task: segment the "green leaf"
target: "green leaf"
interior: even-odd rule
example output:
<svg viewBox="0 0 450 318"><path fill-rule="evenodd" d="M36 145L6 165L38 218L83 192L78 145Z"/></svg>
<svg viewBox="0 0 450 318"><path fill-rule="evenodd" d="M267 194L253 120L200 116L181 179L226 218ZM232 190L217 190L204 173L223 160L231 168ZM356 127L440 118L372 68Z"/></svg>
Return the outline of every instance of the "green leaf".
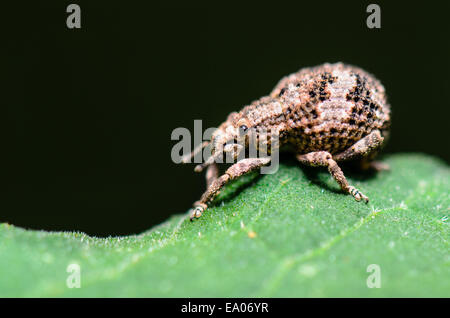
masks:
<svg viewBox="0 0 450 318"><path fill-rule="evenodd" d="M260 176L256 174L247 176L229 185L205 214L193 223L189 221L186 214L172 217L167 222L140 235L99 239L81 233L30 231L5 224L0 225L0 296L71 296L244 297L274 296L299 297L358 297L425 296L450 297L449 244L449 169L444 163L423 155L393 155L383 160L391 165L391 171L366 176L347 172L349 182L369 196L372 201L367 205L343 194L326 170L305 168L293 162L284 163L276 174ZM66 268L71 264L80 264L81 288L68 288L66 284L69 274ZM368 288L367 278L374 273L366 271L370 264L377 264L380 270L381 288Z"/></svg>

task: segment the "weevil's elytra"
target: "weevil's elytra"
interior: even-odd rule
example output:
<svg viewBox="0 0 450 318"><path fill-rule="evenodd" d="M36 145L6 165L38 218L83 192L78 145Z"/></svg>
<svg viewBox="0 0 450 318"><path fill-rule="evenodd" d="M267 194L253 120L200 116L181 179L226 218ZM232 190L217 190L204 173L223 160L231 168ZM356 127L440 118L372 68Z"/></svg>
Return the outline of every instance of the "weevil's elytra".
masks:
<svg viewBox="0 0 450 318"><path fill-rule="evenodd" d="M287 147L293 151L300 162L306 165L327 167L330 173L338 183L344 192L351 194L358 201L363 200L368 203L368 197L349 184L337 163L348 160L356 160L364 168L373 167L377 169L387 167L372 161L387 139L390 126L390 107L387 101L384 88L374 76L357 67L339 63L301 69L300 71L283 78L269 95L251 103L240 111L231 113L213 134L211 141L213 155L204 163L196 167L195 171L201 171L207 166L206 176L208 188L199 201L195 202L191 218L199 217L225 184L229 181L269 163L271 158L247 158L239 161L230 167L223 175L219 176L215 159L230 151L236 154L242 150L232 146L233 141L238 140L243 133L251 128L257 132L264 129L279 134L279 147ZM203 148L208 143L204 143L199 149Z"/></svg>

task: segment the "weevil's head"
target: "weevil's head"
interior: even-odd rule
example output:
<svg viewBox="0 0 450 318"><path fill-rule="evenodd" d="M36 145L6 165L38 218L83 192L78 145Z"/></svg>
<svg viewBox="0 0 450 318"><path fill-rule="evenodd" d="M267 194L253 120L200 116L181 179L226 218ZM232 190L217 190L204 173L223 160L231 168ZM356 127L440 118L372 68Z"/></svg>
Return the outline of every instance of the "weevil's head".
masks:
<svg viewBox="0 0 450 318"><path fill-rule="evenodd" d="M226 160L229 159L236 160L241 153L247 149L251 149L255 147L261 150L260 146L267 146L269 133L273 130L269 119L280 120L283 111L282 106L279 100L269 97L264 97L259 100L255 101L242 109L239 113L234 112L230 114L225 122L220 125L218 129L214 131L210 142L211 148L211 155L206 162L200 165L196 166L195 171L202 171L206 166L210 165L220 158L225 162L231 163Z"/></svg>
<svg viewBox="0 0 450 318"><path fill-rule="evenodd" d="M221 159L227 163L227 159L236 160L240 153L245 150L246 144L248 144L248 139L246 139L247 133L249 132L250 124L247 118L246 118L239 113L233 112L228 117L228 119L217 128L212 135L210 145L211 143L211 157L204 163L195 168L196 171L202 171L207 166L213 163L217 159Z"/></svg>

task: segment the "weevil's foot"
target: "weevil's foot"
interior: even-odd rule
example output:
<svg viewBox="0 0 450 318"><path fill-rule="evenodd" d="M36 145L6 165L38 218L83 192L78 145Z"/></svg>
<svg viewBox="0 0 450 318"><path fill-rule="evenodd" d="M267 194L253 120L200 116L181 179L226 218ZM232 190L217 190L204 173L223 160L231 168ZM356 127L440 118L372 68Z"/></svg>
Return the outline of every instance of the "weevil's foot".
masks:
<svg viewBox="0 0 450 318"><path fill-rule="evenodd" d="M206 204L203 204L199 203L201 204L195 204L195 205L190 215L190 219L192 222L194 218L200 218L202 214L206 209L207 208Z"/></svg>
<svg viewBox="0 0 450 318"><path fill-rule="evenodd" d="M362 171L373 170L377 172L384 171L388 171L390 170L390 166L387 164L380 161L362 161L361 163L360 161L359 167Z"/></svg>
<svg viewBox="0 0 450 318"><path fill-rule="evenodd" d="M356 201L361 201L361 199L365 201L365 203L368 203L370 199L361 192L359 190L352 186L350 186L349 189L349 193L354 197Z"/></svg>
<svg viewBox="0 0 450 318"><path fill-rule="evenodd" d="M388 171L390 170L390 166L388 164L378 161L374 161L370 163L370 167L376 171L378 172L383 171Z"/></svg>
<svg viewBox="0 0 450 318"><path fill-rule="evenodd" d="M201 165L197 165L196 167L195 165L194 171L198 173L203 171L204 167Z"/></svg>

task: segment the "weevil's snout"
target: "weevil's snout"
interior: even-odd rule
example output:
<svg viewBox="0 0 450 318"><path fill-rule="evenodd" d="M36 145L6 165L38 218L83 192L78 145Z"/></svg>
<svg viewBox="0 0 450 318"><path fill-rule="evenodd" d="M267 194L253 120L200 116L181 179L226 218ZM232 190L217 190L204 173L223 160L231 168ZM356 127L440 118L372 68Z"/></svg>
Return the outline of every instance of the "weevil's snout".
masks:
<svg viewBox="0 0 450 318"><path fill-rule="evenodd" d="M229 125L222 133L218 134L214 140L214 148L213 153L214 155L219 154L219 156L226 156L229 158L236 159L241 151L245 148L245 134L240 129L233 126L234 125Z"/></svg>
<svg viewBox="0 0 450 318"><path fill-rule="evenodd" d="M223 153L228 153L234 149L233 145L239 144L239 131L231 125L228 125L226 128L220 129L213 135L212 140L212 150L211 152L213 156L219 156L225 154Z"/></svg>
<svg viewBox="0 0 450 318"><path fill-rule="evenodd" d="M232 163L227 161L232 161L236 160L241 152L245 147L243 142L244 140L241 132L237 129L230 125L224 129L218 129L213 135L211 141L211 155L205 162L201 164L196 166L194 170L197 172L201 172L205 168L215 162L226 163Z"/></svg>
<svg viewBox="0 0 450 318"><path fill-rule="evenodd" d="M226 157L232 161L236 160L241 152L244 148L244 146L238 143L234 143L230 144L226 144L224 147L224 148L223 152Z"/></svg>

